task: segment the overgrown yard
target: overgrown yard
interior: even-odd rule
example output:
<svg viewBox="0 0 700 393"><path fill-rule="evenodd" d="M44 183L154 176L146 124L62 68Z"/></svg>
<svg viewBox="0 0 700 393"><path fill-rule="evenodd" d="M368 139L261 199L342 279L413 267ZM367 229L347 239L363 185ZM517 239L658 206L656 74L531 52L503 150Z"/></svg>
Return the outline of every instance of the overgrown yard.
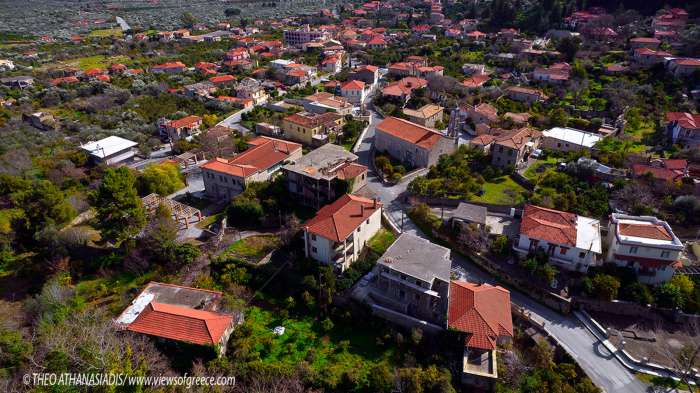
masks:
<svg viewBox="0 0 700 393"><path fill-rule="evenodd" d="M224 251L224 255L251 263L256 263L267 254L280 246L280 238L275 235L257 235L255 236L248 237L234 243Z"/></svg>
<svg viewBox="0 0 700 393"><path fill-rule="evenodd" d="M368 244L368 248L372 251L380 256L384 253L389 246L396 240L396 236L390 231L384 228L382 228L369 240Z"/></svg>
<svg viewBox="0 0 700 393"><path fill-rule="evenodd" d="M528 167L526 171L523 174L524 177L531 181L535 184L537 184L538 180L548 173L556 170L557 158L555 157L548 157L542 160L538 160Z"/></svg>
<svg viewBox="0 0 700 393"><path fill-rule="evenodd" d="M128 64L132 62L129 57L121 55L115 56L110 56L94 55L96 56L91 56L74 59L62 62L59 64L65 67L77 67L82 70L86 70L96 68L106 68L115 63Z"/></svg>
<svg viewBox="0 0 700 393"><path fill-rule="evenodd" d="M292 369L301 363L306 362L313 373L318 374L328 386L338 386L345 375L350 374L362 385L367 385L373 366L384 361L397 366L398 355L392 343L385 343L375 329L370 327L360 328L357 324L333 323L328 320L320 321L309 316L293 317L283 315L284 313L273 312L253 306L247 309L245 325L239 330L246 335L239 334L231 343L231 348L244 348L251 344L250 353L256 353L263 364ZM277 325L285 328L284 334L278 336L272 331Z"/></svg>
<svg viewBox="0 0 700 393"><path fill-rule="evenodd" d="M527 190L516 182L509 176L502 176L482 184L483 194L478 196L474 196L469 200L476 202L487 203L499 205L515 205L523 203L525 199L524 194Z"/></svg>

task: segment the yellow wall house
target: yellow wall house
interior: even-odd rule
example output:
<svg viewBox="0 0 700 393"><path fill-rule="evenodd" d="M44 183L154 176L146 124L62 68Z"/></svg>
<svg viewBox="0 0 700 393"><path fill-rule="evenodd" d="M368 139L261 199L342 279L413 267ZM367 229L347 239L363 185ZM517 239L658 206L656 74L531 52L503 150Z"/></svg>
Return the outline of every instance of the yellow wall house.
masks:
<svg viewBox="0 0 700 393"><path fill-rule="evenodd" d="M328 135L340 132L344 123L344 119L340 114L329 112L319 114L304 112L289 115L283 119L282 128L286 137L292 140L308 145L314 145L323 144L327 142Z"/></svg>

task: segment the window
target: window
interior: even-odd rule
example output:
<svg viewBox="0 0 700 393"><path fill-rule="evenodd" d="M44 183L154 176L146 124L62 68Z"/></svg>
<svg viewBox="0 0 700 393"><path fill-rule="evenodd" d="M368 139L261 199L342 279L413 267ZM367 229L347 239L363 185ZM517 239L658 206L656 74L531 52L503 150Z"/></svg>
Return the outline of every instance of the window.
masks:
<svg viewBox="0 0 700 393"><path fill-rule="evenodd" d="M561 143L557 143L557 147L560 148L561 147Z"/></svg>
<svg viewBox="0 0 700 393"><path fill-rule="evenodd" d="M312 247L312 251L313 253L317 253L317 248L316 247Z"/></svg>
<svg viewBox="0 0 700 393"><path fill-rule="evenodd" d="M370 224L370 220L368 218L366 221L366 224Z"/></svg>
<svg viewBox="0 0 700 393"><path fill-rule="evenodd" d="M405 291L404 290L400 290L399 293L399 297L400 299L404 299L406 294L405 295Z"/></svg>
<svg viewBox="0 0 700 393"><path fill-rule="evenodd" d="M661 258L668 258L670 256L670 252L668 251L662 251L661 254Z"/></svg>
<svg viewBox="0 0 700 393"><path fill-rule="evenodd" d="M579 258L584 258L586 254L585 252L580 252L579 254Z"/></svg>
<svg viewBox="0 0 700 393"><path fill-rule="evenodd" d="M360 233L361 229L361 225L359 226L358 227L356 231L358 233Z"/></svg>
<svg viewBox="0 0 700 393"><path fill-rule="evenodd" d="M568 248L564 247L560 247L560 253L561 255L565 255L568 251Z"/></svg>
<svg viewBox="0 0 700 393"><path fill-rule="evenodd" d="M316 242L317 238L315 234L313 234L312 233L311 238L314 242L315 240Z"/></svg>
<svg viewBox="0 0 700 393"><path fill-rule="evenodd" d="M629 253L632 254L637 254L638 250L638 247L634 246L631 246L629 250Z"/></svg>

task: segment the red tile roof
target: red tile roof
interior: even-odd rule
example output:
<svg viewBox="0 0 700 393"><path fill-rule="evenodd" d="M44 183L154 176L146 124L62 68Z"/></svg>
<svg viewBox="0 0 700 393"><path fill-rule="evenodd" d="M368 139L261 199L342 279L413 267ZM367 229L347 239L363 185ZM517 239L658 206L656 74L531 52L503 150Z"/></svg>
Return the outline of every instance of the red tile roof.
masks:
<svg viewBox="0 0 700 393"><path fill-rule="evenodd" d="M171 62L165 63L151 67L154 69L163 69L180 68L184 68L185 64L181 62L177 61L175 62Z"/></svg>
<svg viewBox="0 0 700 393"><path fill-rule="evenodd" d="M382 207L382 203L366 198L348 194L344 194L333 203L325 206L319 210L315 217L305 223L305 228L307 231L333 241L341 241L347 238L353 231L373 214Z"/></svg>
<svg viewBox="0 0 700 393"><path fill-rule="evenodd" d="M618 230L621 235L660 240L673 240L673 237L663 225L655 224L643 224L621 223L618 226Z"/></svg>
<svg viewBox="0 0 700 393"><path fill-rule="evenodd" d="M342 180L354 178L368 171L368 169L366 166L356 163L347 163L336 171L337 178Z"/></svg>
<svg viewBox="0 0 700 393"><path fill-rule="evenodd" d="M300 144L263 136L260 136L248 142L252 147L231 159L216 158L205 163L201 168L223 173L234 176L245 178L260 171L268 169L285 160L292 154L302 148Z"/></svg>
<svg viewBox="0 0 700 393"><path fill-rule="evenodd" d="M341 86L341 90L364 90L365 84L363 81L359 80L352 80L345 83Z"/></svg>
<svg viewBox="0 0 700 393"><path fill-rule="evenodd" d="M394 117L387 117L375 127L376 129L395 137L409 142L423 148L430 149L435 143L439 141L442 136L443 135L434 130L411 122L406 120Z"/></svg>
<svg viewBox="0 0 700 393"><path fill-rule="evenodd" d="M686 129L700 129L700 115L683 112L670 112L665 115L668 122L676 122L682 127Z"/></svg>
<svg viewBox="0 0 700 393"><path fill-rule="evenodd" d="M224 333L231 325L233 317L229 315L155 302L151 302L126 329L131 331L169 339L187 342L200 345L217 345Z"/></svg>
<svg viewBox="0 0 700 393"><path fill-rule="evenodd" d="M402 97L410 94L414 89L418 89L427 86L427 80L421 78L413 77L406 77L396 82L392 83L388 85L382 89L382 94L386 95L397 96Z"/></svg>
<svg viewBox="0 0 700 393"><path fill-rule="evenodd" d="M509 291L499 286L494 286L487 284L476 284L453 280L450 284L450 293L448 309L448 328L467 333L465 340L466 347L488 350L495 350L498 337L513 337L513 327L511 314L510 297Z"/></svg>
<svg viewBox="0 0 700 393"><path fill-rule="evenodd" d="M202 118L198 116L194 115L189 115L191 116L187 116L180 119L170 121L168 125L173 128L178 128L191 126L198 122L202 120Z"/></svg>
<svg viewBox="0 0 700 393"><path fill-rule="evenodd" d="M642 176L649 174L656 179L668 181L675 181L684 176L683 170L676 170L667 168L650 166L651 165L639 164L633 164L631 169L633 175L637 177Z"/></svg>
<svg viewBox="0 0 700 393"><path fill-rule="evenodd" d="M219 75L221 76L216 76L209 78L209 81L215 84L221 83L225 83L235 81L236 79L234 76L230 75Z"/></svg>
<svg viewBox="0 0 700 393"><path fill-rule="evenodd" d="M470 77L464 80L462 83L465 87L470 88L475 88L480 87L488 81L490 80L490 76L485 74L479 74Z"/></svg>
<svg viewBox="0 0 700 393"><path fill-rule="evenodd" d="M520 233L527 236L532 239L543 240L553 244L575 246L577 237L576 223L577 219L576 214L541 207L532 205L525 205L520 228Z"/></svg>

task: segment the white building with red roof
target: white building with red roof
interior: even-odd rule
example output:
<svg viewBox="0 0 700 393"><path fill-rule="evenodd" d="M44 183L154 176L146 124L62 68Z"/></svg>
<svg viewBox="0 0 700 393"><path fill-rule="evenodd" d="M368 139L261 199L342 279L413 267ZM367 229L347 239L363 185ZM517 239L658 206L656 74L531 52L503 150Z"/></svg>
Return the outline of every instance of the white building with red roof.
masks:
<svg viewBox="0 0 700 393"><path fill-rule="evenodd" d="M199 116L194 115L190 115L179 119L169 120L171 119L160 119L158 125L160 134L162 138L168 138L174 142L183 139L188 139L200 133L203 119Z"/></svg>
<svg viewBox="0 0 700 393"><path fill-rule="evenodd" d="M207 197L218 200L222 199L229 200L244 191L248 184L252 182L266 182L277 173L286 162L299 159L302 155L302 148L300 144L264 136L260 136L248 142L250 147L243 152L229 159L217 157L209 161L201 166L205 189Z"/></svg>
<svg viewBox="0 0 700 393"><path fill-rule="evenodd" d="M683 243L676 237L668 223L651 216L635 216L613 213L610 219L607 238L608 250L606 256L606 261L625 267L629 267L635 270L640 281L649 284L659 284L670 280L678 267L683 267L679 257L684 248Z"/></svg>
<svg viewBox="0 0 700 393"><path fill-rule="evenodd" d="M413 168L433 166L441 155L454 153L457 145L455 138L449 137L437 131L406 120L394 117L387 117L376 126L375 139L375 151L386 153L395 159L404 163Z"/></svg>
<svg viewBox="0 0 700 393"><path fill-rule="evenodd" d="M352 103L356 105L362 105L366 98L368 90L364 81L358 80L350 80L341 85L340 91L342 96Z"/></svg>
<svg viewBox="0 0 700 393"><path fill-rule="evenodd" d="M304 228L305 255L323 264L331 265L338 271L343 271L356 261L369 239L377 233L381 227L382 203L375 200L349 194L345 194L334 202L321 208L315 217L305 223Z"/></svg>
<svg viewBox="0 0 700 393"><path fill-rule="evenodd" d="M565 212L532 205L526 205L523 211L519 235L514 249L522 258L542 250L548 257L549 262L568 270L586 272L589 266L601 265L602 245L600 231L600 220L577 215L573 213Z"/></svg>
<svg viewBox="0 0 700 393"><path fill-rule="evenodd" d="M686 147L700 147L700 114L695 114L684 112L669 112L666 115L667 126L666 124L668 138L675 144L680 144Z"/></svg>
<svg viewBox="0 0 700 393"><path fill-rule="evenodd" d="M464 350L461 380L463 384L486 388L498 378L496 355L497 345L509 342L514 335L511 311L509 291L501 287L488 284L477 284L459 280L451 280L450 285L449 296L448 319L447 323L450 330L460 333L464 338Z"/></svg>
<svg viewBox="0 0 700 393"><path fill-rule="evenodd" d="M220 311L223 294L221 292L156 282L150 282L122 313L114 320L114 324L117 329L139 333L163 339L176 341L192 344L212 347L220 357L224 355L229 337L237 325L243 322L243 315L239 313Z"/></svg>

